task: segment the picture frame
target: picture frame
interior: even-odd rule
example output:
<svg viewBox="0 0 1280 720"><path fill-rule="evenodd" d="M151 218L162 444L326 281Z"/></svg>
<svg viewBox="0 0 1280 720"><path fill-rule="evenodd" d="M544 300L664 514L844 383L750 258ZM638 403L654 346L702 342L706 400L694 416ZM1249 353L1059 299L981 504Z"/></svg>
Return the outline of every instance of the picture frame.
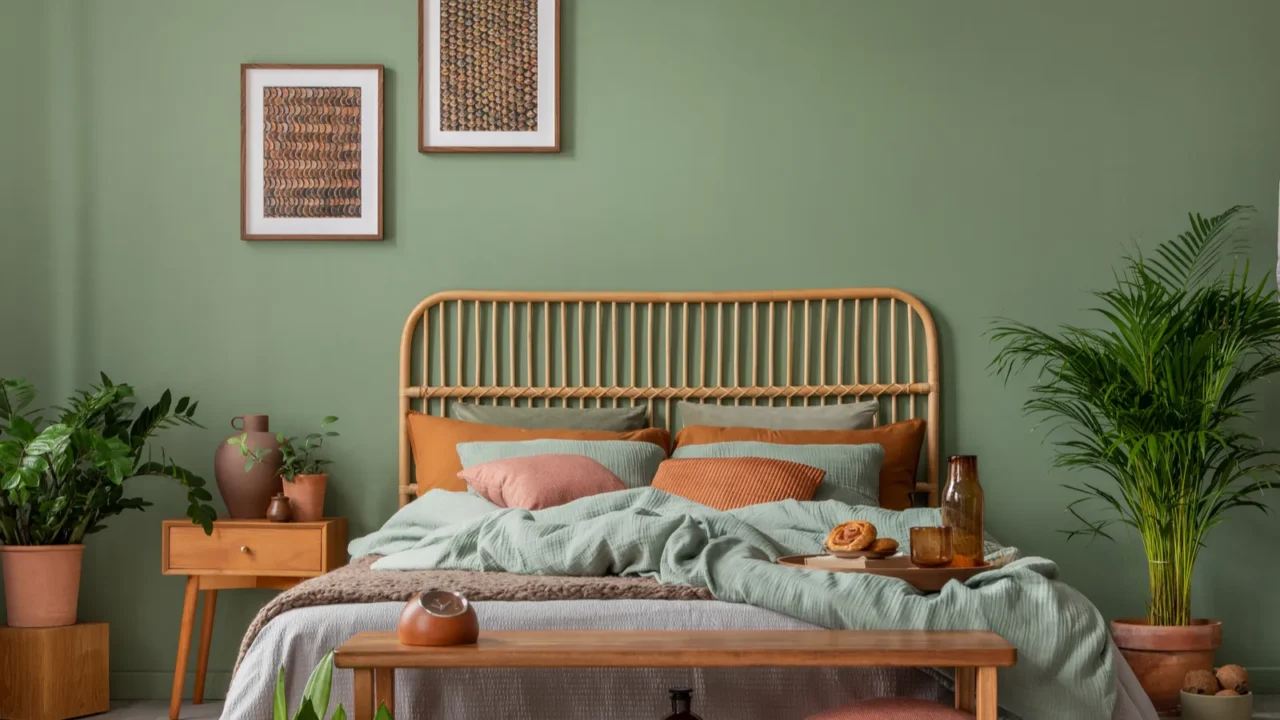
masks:
<svg viewBox="0 0 1280 720"><path fill-rule="evenodd" d="M384 171L384 65L374 64L242 64L241 69L241 239L246 240L379 240L383 239Z"/></svg>
<svg viewBox="0 0 1280 720"><path fill-rule="evenodd" d="M555 153L561 151L561 0L419 0L419 80L418 127L419 151L425 153Z"/></svg>

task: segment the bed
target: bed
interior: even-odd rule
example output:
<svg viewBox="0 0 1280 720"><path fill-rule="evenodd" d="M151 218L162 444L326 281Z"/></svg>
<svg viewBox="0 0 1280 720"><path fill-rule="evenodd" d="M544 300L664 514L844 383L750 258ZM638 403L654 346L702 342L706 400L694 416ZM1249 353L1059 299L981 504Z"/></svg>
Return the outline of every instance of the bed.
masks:
<svg viewBox="0 0 1280 720"><path fill-rule="evenodd" d="M680 426L680 400L734 406L818 406L874 399L879 403L878 423L919 417L927 420L914 502L935 507L938 499L941 401L937 332L930 312L918 299L897 289L866 288L769 292L697 293L551 293L447 292L425 299L409 316L400 340L398 494L402 509L428 491L464 493L465 485L456 479L424 484L409 446L409 413L449 417L457 403L522 407L610 408L643 406L650 425L673 430ZM247 635L225 706L225 718L269 718L271 682L278 667L286 665L288 695L296 702L310 669L327 651L360 630L392 629L405 594L424 582L449 582L472 590L483 627L497 629L757 629L817 627L772 609L679 594L668 587L605 587L618 579L570 580L570 589L531 587L517 579L497 590L483 584L499 574L450 575L419 576L397 571L347 576L347 594L305 584L267 605ZM862 698L896 694L948 701L950 680L937 671L871 670L634 671L462 671L405 673L397 684L397 706L414 717L481 718L652 718L664 715L667 686L690 685L705 717L791 719ZM1115 720L1148 720L1156 715L1125 664L1115 661ZM335 675L336 699L351 698L350 674ZM352 581L380 587L350 595ZM349 572L365 572L366 566L354 562Z"/></svg>

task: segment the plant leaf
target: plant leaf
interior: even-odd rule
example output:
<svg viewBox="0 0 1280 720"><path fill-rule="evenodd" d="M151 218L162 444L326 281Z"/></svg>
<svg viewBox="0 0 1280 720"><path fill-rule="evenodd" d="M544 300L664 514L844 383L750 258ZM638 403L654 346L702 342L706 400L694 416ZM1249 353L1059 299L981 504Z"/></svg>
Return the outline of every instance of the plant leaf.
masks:
<svg viewBox="0 0 1280 720"><path fill-rule="evenodd" d="M273 698L273 720L289 720L287 710L287 701L285 687L285 668L281 666L278 673Z"/></svg>
<svg viewBox="0 0 1280 720"><path fill-rule="evenodd" d="M315 667L309 678L303 691L303 699L310 702L316 711L317 715L322 718L328 711L329 704L333 669L334 654L331 649Z"/></svg>

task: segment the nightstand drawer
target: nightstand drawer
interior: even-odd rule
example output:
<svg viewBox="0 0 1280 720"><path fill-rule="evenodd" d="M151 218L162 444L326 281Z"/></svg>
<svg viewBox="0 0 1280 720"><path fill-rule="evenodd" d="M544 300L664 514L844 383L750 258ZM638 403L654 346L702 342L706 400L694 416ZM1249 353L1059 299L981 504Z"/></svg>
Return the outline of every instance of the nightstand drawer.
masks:
<svg viewBox="0 0 1280 720"><path fill-rule="evenodd" d="M168 527L168 571L183 574L211 573L238 574L318 574L324 571L325 537L320 527L229 527L217 525L212 535L206 535L202 529L194 526Z"/></svg>

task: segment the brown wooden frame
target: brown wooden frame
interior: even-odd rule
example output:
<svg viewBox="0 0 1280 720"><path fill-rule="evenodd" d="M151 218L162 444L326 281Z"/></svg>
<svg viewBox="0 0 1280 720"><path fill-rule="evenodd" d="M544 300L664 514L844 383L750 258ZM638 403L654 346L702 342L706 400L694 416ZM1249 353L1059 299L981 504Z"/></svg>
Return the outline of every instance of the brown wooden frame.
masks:
<svg viewBox="0 0 1280 720"><path fill-rule="evenodd" d="M384 198L386 193L384 140L385 130L385 67L380 64L241 64L241 167L240 171L241 197L241 240L288 240L292 241L357 240L382 240L384 236ZM247 109L247 81L250 70L376 70L378 75L378 178L377 231L373 234L339 235L304 235L250 234L247 229L248 196L247 177L247 132L248 126Z"/></svg>
<svg viewBox="0 0 1280 720"><path fill-rule="evenodd" d="M426 39L425 34L426 0L418 0L418 144L420 153L561 153L561 115L562 111L561 90L563 75L561 63L562 31L561 10L562 0L555 0L555 16L553 21L556 33L555 54L555 145L547 147L510 147L428 146L425 142L426 111L425 106L426 95L425 66Z"/></svg>
<svg viewBox="0 0 1280 720"><path fill-rule="evenodd" d="M401 507L419 496L412 469L407 417L411 409L447 417L448 403L463 399L494 404L559 404L566 407L620 407L620 401L648 406L650 422L674 431L672 405L675 400L729 402L733 404L839 402L870 397L881 401L881 423L917 417L917 400L926 399L926 475L916 486L933 507L938 503L940 471L940 378L937 331L929 309L917 298L893 287L734 292L549 292L447 291L425 298L409 315L401 335L398 401L398 494ZM765 348L767 373L761 372L760 349Z"/></svg>

